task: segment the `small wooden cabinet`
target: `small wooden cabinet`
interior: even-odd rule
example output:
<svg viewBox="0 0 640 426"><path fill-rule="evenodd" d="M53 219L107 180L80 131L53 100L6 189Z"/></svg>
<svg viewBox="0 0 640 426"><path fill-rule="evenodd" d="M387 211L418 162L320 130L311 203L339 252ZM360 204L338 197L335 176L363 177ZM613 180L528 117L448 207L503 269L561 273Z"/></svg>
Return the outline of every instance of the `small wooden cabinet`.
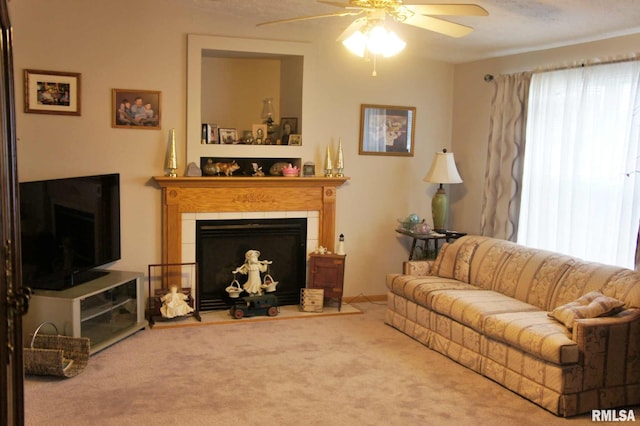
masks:
<svg viewBox="0 0 640 426"><path fill-rule="evenodd" d="M309 278L307 286L309 288L324 289L324 300L337 300L338 304L338 309L340 312L343 293L345 263L346 255L328 254L314 254L310 254L309 265Z"/></svg>
<svg viewBox="0 0 640 426"><path fill-rule="evenodd" d="M59 291L43 290L34 290L28 312L23 320L23 335L25 347L30 344L30 336L41 322L53 322L60 334L75 337L86 337L90 338L91 354L92 354L142 329L146 328L148 324L145 318L145 294L142 279L143 273L119 271L108 271L107 275L74 287ZM54 330L45 329L48 334Z"/></svg>

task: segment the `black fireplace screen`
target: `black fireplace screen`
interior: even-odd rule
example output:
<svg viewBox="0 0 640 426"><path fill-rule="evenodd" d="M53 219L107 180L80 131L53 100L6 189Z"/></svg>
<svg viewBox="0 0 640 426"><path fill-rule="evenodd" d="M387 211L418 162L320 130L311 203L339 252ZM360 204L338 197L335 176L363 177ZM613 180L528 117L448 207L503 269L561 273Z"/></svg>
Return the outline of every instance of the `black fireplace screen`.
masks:
<svg viewBox="0 0 640 426"><path fill-rule="evenodd" d="M225 290L231 283L234 278L232 271L244 263L246 250L260 250L260 260L268 260L273 262L264 274L269 273L278 284L275 291L280 305L294 305L299 303L300 289L305 287L306 279L306 250L307 220L303 218L273 219L196 220L196 257L199 269L198 303L200 311L226 309L232 305L233 301ZM236 277L242 285L248 277L239 273Z"/></svg>

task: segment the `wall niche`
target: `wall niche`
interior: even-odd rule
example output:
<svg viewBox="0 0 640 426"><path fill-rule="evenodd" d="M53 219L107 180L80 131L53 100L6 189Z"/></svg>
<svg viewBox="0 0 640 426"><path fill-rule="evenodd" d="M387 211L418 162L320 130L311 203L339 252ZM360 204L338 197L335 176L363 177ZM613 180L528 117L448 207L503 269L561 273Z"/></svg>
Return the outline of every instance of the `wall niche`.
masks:
<svg viewBox="0 0 640 426"><path fill-rule="evenodd" d="M298 125L298 133L302 133L306 85L304 75L308 65L308 43L224 37L189 34L188 38L187 129L187 162L199 163L200 158L213 155L220 156L266 155L274 146L247 145L217 146L202 144L202 123L216 124L221 128L234 128L240 136L246 130L251 130L253 124L262 123L263 98L272 98L275 122L279 124L282 117L296 117ZM291 149L289 146L277 149ZM282 152L274 154L281 156Z"/></svg>

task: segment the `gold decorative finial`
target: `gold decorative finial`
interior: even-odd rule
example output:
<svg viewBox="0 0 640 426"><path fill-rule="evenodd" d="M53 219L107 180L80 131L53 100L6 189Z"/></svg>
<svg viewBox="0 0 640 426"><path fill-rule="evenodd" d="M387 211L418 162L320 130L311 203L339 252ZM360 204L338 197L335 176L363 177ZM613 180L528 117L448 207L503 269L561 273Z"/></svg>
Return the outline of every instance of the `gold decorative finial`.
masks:
<svg viewBox="0 0 640 426"><path fill-rule="evenodd" d="M177 166L176 145L175 134L175 130L173 127L170 131L170 144L168 154L167 153L166 169L168 169L167 176L172 177L177 177L177 172L176 174Z"/></svg>

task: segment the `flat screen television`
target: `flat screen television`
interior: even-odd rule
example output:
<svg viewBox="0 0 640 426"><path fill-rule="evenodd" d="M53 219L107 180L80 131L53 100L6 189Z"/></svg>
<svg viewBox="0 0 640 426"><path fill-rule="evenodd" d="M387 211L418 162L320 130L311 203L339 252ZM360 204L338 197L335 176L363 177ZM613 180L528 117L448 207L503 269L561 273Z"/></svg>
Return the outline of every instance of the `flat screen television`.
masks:
<svg viewBox="0 0 640 426"><path fill-rule="evenodd" d="M19 184L20 200L22 261L23 284L34 289L61 290L92 280L109 272L94 269L120 259L121 255L120 220L120 199L119 174L96 175L27 182L23 182Z"/></svg>

